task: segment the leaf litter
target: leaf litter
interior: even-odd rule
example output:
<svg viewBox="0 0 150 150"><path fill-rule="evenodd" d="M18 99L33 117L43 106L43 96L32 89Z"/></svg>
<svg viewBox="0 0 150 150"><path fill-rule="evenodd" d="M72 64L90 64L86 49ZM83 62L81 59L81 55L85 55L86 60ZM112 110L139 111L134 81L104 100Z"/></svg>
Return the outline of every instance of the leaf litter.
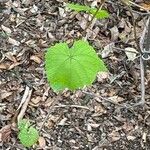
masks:
<svg viewBox="0 0 150 150"><path fill-rule="evenodd" d="M25 118L29 118L35 126L39 129L50 108L51 113L41 132L41 136L36 148L54 149L87 149L98 150L103 148L108 150L129 149L138 150L150 148L149 113L150 109L148 99L150 98L149 93L149 75L147 76L146 85L146 109L144 110L140 107L132 110L127 107L120 107L123 105L127 106L136 103L140 98L139 79L139 64L137 59L131 61L127 61L130 56L126 54L125 48L135 48L135 43L133 35L133 26L131 21L129 12L121 5L119 1L115 1L107 2L104 7L108 9L113 19L99 20L94 23L87 37L90 43L94 45L98 54L103 54L104 61L108 64L109 75L102 74L102 77L97 76L97 79L91 87L85 87L83 90L91 94L86 94L79 90L75 92L64 91L61 95L57 96L48 86L44 72L44 55L45 49L54 42L65 41L72 41L73 38L80 38L88 20L88 16L83 13L80 14L72 12L66 11L65 4L66 1L58 0L42 1L36 0L18 1L2 0L0 4L2 13L0 13L0 17L1 21L0 26L0 99L0 139L4 149L23 149L16 136L17 131L10 129L10 123L20 103L27 86L33 89L31 96L24 115ZM133 13L137 19L137 25L138 36L139 38L144 27L144 23L146 18L140 15L145 10L132 6L134 10L141 13ZM84 2L89 6L97 7L97 1L92 1L88 0ZM145 1L140 2L134 2L149 10L149 4ZM56 106L65 106L63 107L53 107L52 103L57 100ZM71 106L84 106L82 107L66 107ZM76 0L83 5L83 1ZM96 98L93 94L100 96ZM113 43L110 49L107 48ZM108 99L114 103L106 101ZM107 49L106 53L103 49ZM113 82L110 78L113 77ZM90 109L83 109L87 107Z"/></svg>

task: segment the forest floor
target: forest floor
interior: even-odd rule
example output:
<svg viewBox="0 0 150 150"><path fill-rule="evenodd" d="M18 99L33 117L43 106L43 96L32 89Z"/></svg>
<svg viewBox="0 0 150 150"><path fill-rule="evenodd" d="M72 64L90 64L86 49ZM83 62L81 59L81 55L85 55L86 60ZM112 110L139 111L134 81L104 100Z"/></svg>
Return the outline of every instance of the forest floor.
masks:
<svg viewBox="0 0 150 150"><path fill-rule="evenodd" d="M66 9L65 4L69 0L14 0L0 0L0 149L5 150L19 150L26 149L21 144L17 136L18 131L15 124L19 116L30 120L34 127L39 130L41 129L39 142L30 149L59 150L150 150L150 71L147 70L147 74L145 82L146 88L146 94L145 96L146 102L144 106L130 107L140 101L141 97L140 80L140 68L139 57L132 61L127 56L124 48L136 48L134 36L132 19L128 10L120 1L114 0L107 0L104 7L110 14L109 19L98 20L93 23L92 29L88 29L86 36L90 44L93 45L98 54L101 54L109 70L109 74L106 73L98 74L96 80L93 85L74 92L67 91L57 94L51 89L47 81L44 69L44 56L46 49L57 42L64 41L70 43L77 39L82 38L82 34L86 27L89 17L87 13L77 13ZM137 25L136 29L138 40L141 36L147 19L146 11L139 8L134 5L131 6ZM74 0L73 2L97 7L96 1L88 0ZM29 101L25 106L18 109L20 104L26 96ZM148 10L150 7L147 3L139 3ZM42 125L48 113L50 114L44 125ZM19 114L23 108L26 111L22 114Z"/></svg>

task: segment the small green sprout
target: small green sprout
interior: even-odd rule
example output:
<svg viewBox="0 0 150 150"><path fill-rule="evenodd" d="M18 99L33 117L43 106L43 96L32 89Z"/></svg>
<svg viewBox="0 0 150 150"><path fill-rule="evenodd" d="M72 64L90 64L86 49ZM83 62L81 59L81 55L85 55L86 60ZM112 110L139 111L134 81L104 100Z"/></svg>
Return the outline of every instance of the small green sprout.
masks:
<svg viewBox="0 0 150 150"><path fill-rule="evenodd" d="M20 120L18 124L19 132L18 138L19 138L21 143L26 147L30 147L36 143L38 141L39 137L38 131L33 127L31 126L29 121L26 119L22 119L24 120Z"/></svg>

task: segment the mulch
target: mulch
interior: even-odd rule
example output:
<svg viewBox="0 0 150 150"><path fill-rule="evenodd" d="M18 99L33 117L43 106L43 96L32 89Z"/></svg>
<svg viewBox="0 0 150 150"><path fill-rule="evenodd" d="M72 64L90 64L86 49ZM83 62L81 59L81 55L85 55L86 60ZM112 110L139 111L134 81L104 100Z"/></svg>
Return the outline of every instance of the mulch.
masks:
<svg viewBox="0 0 150 150"><path fill-rule="evenodd" d="M135 150L150 149L150 105L149 101L150 83L149 77L150 73L148 69L145 83L146 85L146 106L130 107L139 102L141 97L140 84L140 67L138 58L133 61L129 61L124 48L136 48L133 30L133 26L130 13L118 0L107 1L104 7L110 14L109 19L95 21L95 24L88 31L86 35L89 42L102 57L108 68L109 74L103 73L97 75L97 78L93 85L73 92L66 90L61 93L55 93L50 87L47 81L44 69L44 55L47 48L56 43L62 41L67 41L67 43L71 43L76 39L82 38L87 23L90 18L88 14L84 13L77 13L69 10L64 6L69 0L15 0L0 0L0 146L2 150L19 150L26 149L21 144L17 136L18 130L15 123L19 112L16 112L23 98L27 86L31 92L30 100L28 104L27 108L23 117L30 120L34 127L41 130L39 142L30 149L59 150ZM140 39L147 17L145 11L135 6L132 6L134 16L137 23L137 35ZM83 4L90 6L97 6L96 1L88 0L83 1L76 0L71 2ZM150 9L149 2L134 2L147 9ZM49 112L49 116L44 125L41 125ZM9 125L13 122L13 125Z"/></svg>

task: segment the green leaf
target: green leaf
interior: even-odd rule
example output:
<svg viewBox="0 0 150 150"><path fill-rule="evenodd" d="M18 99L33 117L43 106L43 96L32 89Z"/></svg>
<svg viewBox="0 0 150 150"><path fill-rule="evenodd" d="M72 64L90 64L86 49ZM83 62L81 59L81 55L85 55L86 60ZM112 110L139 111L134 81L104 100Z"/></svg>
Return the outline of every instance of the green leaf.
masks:
<svg viewBox="0 0 150 150"><path fill-rule="evenodd" d="M78 4L76 4L68 3L67 6L69 8L72 10L79 12L82 11L89 11L91 8L90 7Z"/></svg>
<svg viewBox="0 0 150 150"><path fill-rule="evenodd" d="M29 120L25 119L23 119L18 122L18 126L19 130L21 130L25 128L27 128L31 125L30 124Z"/></svg>
<svg viewBox="0 0 150 150"><path fill-rule="evenodd" d="M21 130L20 131L18 136L22 144L26 147L30 147L35 144L38 140L39 137L38 132L36 129L31 126L30 128L25 128Z"/></svg>
<svg viewBox="0 0 150 150"><path fill-rule="evenodd" d="M95 51L92 46L89 45L89 43L82 40L79 40L74 42L73 46L70 49L66 43L58 43L53 46L49 48L45 56L45 67L48 80L49 81L52 88L56 91L62 90L66 88L73 90L80 88L81 88L86 85L91 85L95 78L97 73L100 71L107 71L107 69L104 64L102 60L99 59Z"/></svg>
<svg viewBox="0 0 150 150"><path fill-rule="evenodd" d="M95 15L95 14L97 10L96 8L91 8L87 6L76 4L69 3L68 2L67 7L75 11L79 12L84 11L89 13L93 15ZM109 17L109 13L105 10L99 10L96 15L95 18L100 19L104 19Z"/></svg>
<svg viewBox="0 0 150 150"><path fill-rule="evenodd" d="M22 144L26 147L30 147L37 142L38 138L39 138L38 131L34 128L31 126L30 127L30 123L29 120L25 119L23 119L18 122L18 127L20 131L19 132L18 138L19 138Z"/></svg>
<svg viewBox="0 0 150 150"><path fill-rule="evenodd" d="M99 10L96 15L95 18L100 19L104 19L109 17L109 13L105 10ZM98 9L91 9L90 12L91 14L95 15L95 14L97 10Z"/></svg>

